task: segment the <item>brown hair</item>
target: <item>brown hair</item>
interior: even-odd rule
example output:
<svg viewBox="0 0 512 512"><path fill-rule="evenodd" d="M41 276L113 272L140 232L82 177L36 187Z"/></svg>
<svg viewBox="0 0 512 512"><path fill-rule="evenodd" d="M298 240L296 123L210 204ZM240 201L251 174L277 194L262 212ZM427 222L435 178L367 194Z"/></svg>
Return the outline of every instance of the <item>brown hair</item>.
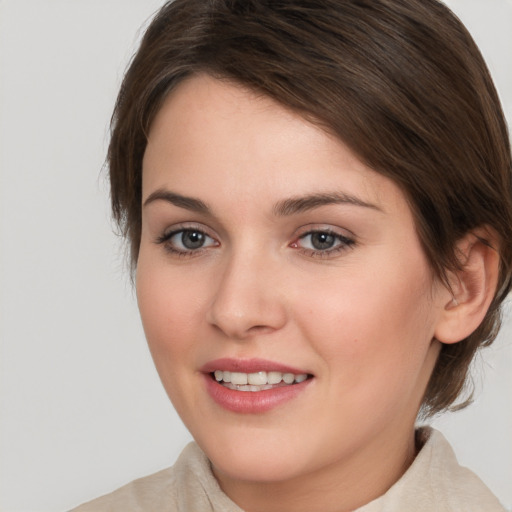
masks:
<svg viewBox="0 0 512 512"><path fill-rule="evenodd" d="M493 228L500 240L500 275L498 289L482 325L463 342L443 346L425 395L423 409L429 415L451 407L464 388L470 363L478 347L493 342L500 324L500 306L511 287L512 259L512 185L510 144L500 102L480 52L465 28L446 6L436 0L175 0L164 5L151 23L124 78L112 119L112 136L108 154L113 215L130 242L132 265L136 267L141 233L141 188L142 160L151 123L167 94L184 78L203 71L221 79L229 79L268 96L341 138L367 165L396 182L409 200L420 239L434 272L446 281L446 270L459 268L454 243L471 230L484 225Z"/></svg>

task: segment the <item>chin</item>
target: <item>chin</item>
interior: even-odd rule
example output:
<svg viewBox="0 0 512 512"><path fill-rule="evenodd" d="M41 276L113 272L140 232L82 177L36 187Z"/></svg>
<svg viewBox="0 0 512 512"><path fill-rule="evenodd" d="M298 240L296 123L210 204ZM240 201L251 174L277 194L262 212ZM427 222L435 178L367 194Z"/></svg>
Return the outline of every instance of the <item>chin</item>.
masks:
<svg viewBox="0 0 512 512"><path fill-rule="evenodd" d="M287 435L287 440L273 432L268 432L268 436L263 435L255 429L243 429L238 434L226 431L215 437L195 437L198 443L212 463L215 471L235 480L258 482L275 482L291 479L301 474L307 465L304 460L306 454L296 447L298 443L294 443L294 436Z"/></svg>
<svg viewBox="0 0 512 512"><path fill-rule="evenodd" d="M280 482L292 479L299 476L302 472L302 465L296 463L299 461L287 459L283 454L276 454L267 456L256 453L240 453L234 456L226 457L225 454L215 454L210 459L214 468L214 472L222 474L233 480L252 482L267 483Z"/></svg>

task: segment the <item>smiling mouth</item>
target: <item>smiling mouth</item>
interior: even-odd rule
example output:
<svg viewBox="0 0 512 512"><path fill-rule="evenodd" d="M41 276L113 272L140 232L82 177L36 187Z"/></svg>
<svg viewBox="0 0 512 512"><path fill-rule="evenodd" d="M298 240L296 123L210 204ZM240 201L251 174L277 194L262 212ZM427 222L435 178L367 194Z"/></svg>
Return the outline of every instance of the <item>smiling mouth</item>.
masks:
<svg viewBox="0 0 512 512"><path fill-rule="evenodd" d="M292 386L301 383L313 376L305 373L300 374L286 373L275 371L261 371L253 373L234 372L221 370L216 370L210 373L211 377L221 385L232 390L248 392L257 392L282 387Z"/></svg>

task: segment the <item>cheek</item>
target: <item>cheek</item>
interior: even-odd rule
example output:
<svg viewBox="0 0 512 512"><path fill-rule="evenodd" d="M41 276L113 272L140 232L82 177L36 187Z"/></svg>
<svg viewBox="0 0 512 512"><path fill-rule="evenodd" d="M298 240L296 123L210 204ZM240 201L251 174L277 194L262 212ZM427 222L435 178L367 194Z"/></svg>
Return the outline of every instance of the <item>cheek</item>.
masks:
<svg viewBox="0 0 512 512"><path fill-rule="evenodd" d="M170 272L167 264L146 264L143 253L139 258L136 283L138 304L146 338L155 366L163 386L175 408L188 425L189 421L185 420L190 412L190 403L195 403L194 392L196 372L190 370L195 367L200 347L196 340L206 338L199 331L201 324L200 320L204 315L197 297L200 293L200 283L188 276L186 280L183 272Z"/></svg>
<svg viewBox="0 0 512 512"><path fill-rule="evenodd" d="M434 324L430 301L430 283L427 273L422 271L421 265L413 265L407 274L408 266L399 266L400 272L393 272L393 268L383 269L380 275L359 274L353 273L336 286L308 287L308 297L303 299L307 305L297 316L300 320L303 332L325 364L330 378L339 382L339 388L374 394L376 389L390 388L396 391L407 382L412 385L420 376L433 335Z"/></svg>
<svg viewBox="0 0 512 512"><path fill-rule="evenodd" d="M183 283L183 277L178 273L172 273L158 265L147 265L142 254L138 266L136 284L138 304L143 325L148 344L158 371L164 370L167 375L171 374L183 367L183 360L191 356L194 346L191 342L194 331L197 327L200 314L198 310L197 290L189 278L187 283Z"/></svg>

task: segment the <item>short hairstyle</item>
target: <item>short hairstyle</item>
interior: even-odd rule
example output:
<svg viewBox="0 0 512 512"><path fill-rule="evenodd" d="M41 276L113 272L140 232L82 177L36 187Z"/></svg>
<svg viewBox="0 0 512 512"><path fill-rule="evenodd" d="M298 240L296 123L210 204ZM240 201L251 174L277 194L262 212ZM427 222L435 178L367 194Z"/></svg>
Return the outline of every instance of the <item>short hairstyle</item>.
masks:
<svg viewBox="0 0 512 512"><path fill-rule="evenodd" d="M132 268L136 268L141 234L142 161L151 124L167 95L184 79L202 72L219 79L227 79L269 97L340 138L368 166L394 181L406 196L414 217L417 232L434 274L447 283L447 271L460 268L455 242L476 227L489 226L499 238L500 272L497 290L486 316L479 328L462 342L443 345L421 406L425 417L452 407L468 384L468 369L478 347L492 344L500 325L501 304L511 288L512 258L512 190L510 141L499 99L482 56L466 28L445 5L436 0L176 0L165 4L151 22L125 75L113 114L107 162L109 166L113 215L130 244Z"/></svg>

